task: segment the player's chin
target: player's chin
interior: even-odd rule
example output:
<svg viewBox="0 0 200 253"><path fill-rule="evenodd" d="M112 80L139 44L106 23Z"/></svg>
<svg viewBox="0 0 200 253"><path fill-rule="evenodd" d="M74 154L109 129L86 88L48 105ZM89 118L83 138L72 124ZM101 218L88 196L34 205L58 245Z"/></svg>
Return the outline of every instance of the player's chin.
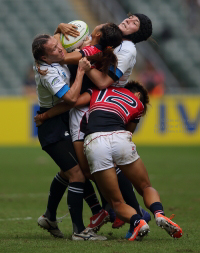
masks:
<svg viewBox="0 0 200 253"><path fill-rule="evenodd" d="M123 34L125 32L125 28L123 24L122 23L118 25L119 28L122 32Z"/></svg>

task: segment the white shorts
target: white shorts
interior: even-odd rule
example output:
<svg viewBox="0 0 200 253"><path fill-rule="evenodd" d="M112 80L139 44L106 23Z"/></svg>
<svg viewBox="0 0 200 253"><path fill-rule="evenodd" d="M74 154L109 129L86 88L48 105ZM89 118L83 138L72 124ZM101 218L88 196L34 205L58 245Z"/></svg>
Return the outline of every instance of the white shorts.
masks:
<svg viewBox="0 0 200 253"><path fill-rule="evenodd" d="M88 123L89 111L89 106L85 106L87 107L77 108L72 108L70 111L69 116L69 120L70 132L72 140L72 142L79 140L84 140L84 137L85 133L81 131L81 124L84 125L85 125Z"/></svg>
<svg viewBox="0 0 200 253"><path fill-rule="evenodd" d="M86 137L84 141L84 151L86 155L90 169L91 174L100 171L109 169L113 167L115 162L117 166L118 165L124 165L129 164L137 160L139 156L136 150L136 145L132 141L132 133L128 131L122 131L104 132L99 132L91 134Z"/></svg>

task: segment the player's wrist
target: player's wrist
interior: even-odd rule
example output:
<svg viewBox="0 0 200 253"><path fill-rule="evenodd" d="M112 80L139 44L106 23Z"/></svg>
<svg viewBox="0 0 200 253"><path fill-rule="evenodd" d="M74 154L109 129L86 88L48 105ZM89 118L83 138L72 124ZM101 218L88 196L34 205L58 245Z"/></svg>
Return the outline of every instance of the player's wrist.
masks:
<svg viewBox="0 0 200 253"><path fill-rule="evenodd" d="M40 113L39 117L42 122L46 121L46 120L50 119L50 117L48 113L49 112L45 112L41 114Z"/></svg>

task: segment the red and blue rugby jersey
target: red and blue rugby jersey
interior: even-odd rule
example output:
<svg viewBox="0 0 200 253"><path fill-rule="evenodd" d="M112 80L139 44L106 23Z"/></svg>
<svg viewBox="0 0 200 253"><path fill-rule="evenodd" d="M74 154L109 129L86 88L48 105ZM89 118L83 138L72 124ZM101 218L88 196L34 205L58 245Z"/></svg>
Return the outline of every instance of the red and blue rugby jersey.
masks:
<svg viewBox="0 0 200 253"><path fill-rule="evenodd" d="M95 88L87 91L91 94L90 106L90 110L89 121L87 126L86 135L96 132L105 132L121 130L125 130L125 125L129 122L135 119L139 119L143 113L144 107L142 103L133 93L128 90L124 88L116 88L111 86L106 89L99 90Z"/></svg>

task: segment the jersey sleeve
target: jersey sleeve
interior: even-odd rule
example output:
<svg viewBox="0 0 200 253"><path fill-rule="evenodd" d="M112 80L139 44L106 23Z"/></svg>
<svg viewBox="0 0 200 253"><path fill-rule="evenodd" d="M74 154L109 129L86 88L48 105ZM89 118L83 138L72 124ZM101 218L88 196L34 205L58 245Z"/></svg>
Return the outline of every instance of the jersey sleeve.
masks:
<svg viewBox="0 0 200 253"><path fill-rule="evenodd" d="M114 66L110 66L109 72L108 75L115 81L119 80L127 70L129 67L130 69L130 64L136 57L136 50L135 50L132 52L126 49L123 49L115 53L117 57L118 61L118 62L116 70L114 70Z"/></svg>
<svg viewBox="0 0 200 253"><path fill-rule="evenodd" d="M62 78L58 73L56 70L50 70L43 78L43 82L44 86L48 89L51 94L57 96L59 98L61 98L64 94L68 92L70 88L68 83L67 85Z"/></svg>
<svg viewBox="0 0 200 253"><path fill-rule="evenodd" d="M88 93L91 95L92 95L93 91L91 88L89 88L85 91Z"/></svg>
<svg viewBox="0 0 200 253"><path fill-rule="evenodd" d="M86 56L91 56L96 54L102 52L101 50L94 46L88 46L84 47L81 51L80 49L80 52L84 58Z"/></svg>

